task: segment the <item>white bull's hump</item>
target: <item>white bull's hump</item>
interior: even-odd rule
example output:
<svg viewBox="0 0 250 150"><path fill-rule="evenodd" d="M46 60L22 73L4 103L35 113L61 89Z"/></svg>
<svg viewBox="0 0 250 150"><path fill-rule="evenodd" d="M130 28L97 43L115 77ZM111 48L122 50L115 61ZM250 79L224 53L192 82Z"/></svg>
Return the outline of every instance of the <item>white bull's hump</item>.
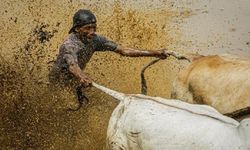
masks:
<svg viewBox="0 0 250 150"><path fill-rule="evenodd" d="M200 115L210 117L217 120L230 124L234 125L235 126L239 126L239 122L231 118L225 116L221 114L213 108L209 106L205 105L191 104L178 100L170 99L172 100L162 98L160 97L153 97L140 94L126 94L118 92L102 86L95 83L92 83L93 86L97 88L111 96L120 101L129 100L148 100L160 103L160 104L172 107L190 112L191 113L195 113L193 114Z"/></svg>
<svg viewBox="0 0 250 150"><path fill-rule="evenodd" d="M175 107L173 108L184 110L197 115L207 116L208 117L221 121L225 123L231 124L235 126L239 126L239 122L233 119L223 115L218 112L218 111L211 107L206 105L190 104L179 100L171 99L166 99L159 97L153 97L140 94L131 94L128 96L133 97L134 97L134 100L148 100L156 102L160 104L165 105L169 107ZM133 98L129 98L132 100L133 100Z"/></svg>

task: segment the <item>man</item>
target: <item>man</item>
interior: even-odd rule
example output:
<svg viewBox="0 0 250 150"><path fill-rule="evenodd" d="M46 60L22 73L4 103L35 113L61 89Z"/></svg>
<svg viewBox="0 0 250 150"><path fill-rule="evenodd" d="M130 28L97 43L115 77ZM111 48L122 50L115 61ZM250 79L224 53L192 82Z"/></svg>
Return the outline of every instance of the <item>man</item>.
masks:
<svg viewBox="0 0 250 150"><path fill-rule="evenodd" d="M82 93L82 88L91 86L92 81L83 71L86 65L89 61L95 51L112 51L119 54L123 56L136 57L146 56L153 57L158 57L163 59L167 57L163 50L153 51L147 51L129 48L122 47L116 44L115 42L108 40L104 37L95 34L96 28L96 17L92 12L88 10L81 9L75 13L73 17L73 26L70 30L68 36L60 47L60 51L55 64L51 72L50 77L51 81L57 81L53 84L65 85L69 86L75 90L76 90L78 100L80 104L84 101L84 96Z"/></svg>

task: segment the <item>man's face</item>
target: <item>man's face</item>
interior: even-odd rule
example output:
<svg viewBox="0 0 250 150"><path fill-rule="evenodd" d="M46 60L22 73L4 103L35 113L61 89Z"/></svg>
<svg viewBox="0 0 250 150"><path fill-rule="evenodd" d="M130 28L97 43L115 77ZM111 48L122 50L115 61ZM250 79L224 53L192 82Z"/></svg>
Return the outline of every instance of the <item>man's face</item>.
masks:
<svg viewBox="0 0 250 150"><path fill-rule="evenodd" d="M96 24L87 24L89 25L85 25L80 27L76 29L78 33L79 33L83 36L87 38L87 40L90 40L88 41L92 40L95 35L96 29Z"/></svg>

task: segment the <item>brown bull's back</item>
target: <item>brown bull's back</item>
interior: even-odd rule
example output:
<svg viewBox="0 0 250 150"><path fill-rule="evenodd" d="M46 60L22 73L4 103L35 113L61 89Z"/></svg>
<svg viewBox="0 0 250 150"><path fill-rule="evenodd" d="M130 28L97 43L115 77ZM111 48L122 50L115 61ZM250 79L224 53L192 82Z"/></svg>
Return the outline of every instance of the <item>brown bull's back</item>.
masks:
<svg viewBox="0 0 250 150"><path fill-rule="evenodd" d="M214 56L207 56L198 58L200 59L193 60L193 62L183 70L179 74L173 86L172 94L172 98L180 99L192 103L198 103L211 105L217 109L222 113L227 113L246 107L250 106L250 100L249 102L250 92L250 60L233 57L213 55Z"/></svg>

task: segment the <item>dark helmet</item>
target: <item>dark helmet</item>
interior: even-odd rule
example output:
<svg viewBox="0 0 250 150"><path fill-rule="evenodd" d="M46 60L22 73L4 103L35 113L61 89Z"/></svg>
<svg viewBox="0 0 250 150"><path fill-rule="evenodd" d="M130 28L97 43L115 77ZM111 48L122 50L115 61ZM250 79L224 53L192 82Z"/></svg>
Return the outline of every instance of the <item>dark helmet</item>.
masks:
<svg viewBox="0 0 250 150"><path fill-rule="evenodd" d="M71 33L76 29L74 28L78 27L89 24L94 23L96 23L96 19L95 15L89 10L81 9L79 10L74 14L73 19L73 25L69 32L70 33Z"/></svg>

